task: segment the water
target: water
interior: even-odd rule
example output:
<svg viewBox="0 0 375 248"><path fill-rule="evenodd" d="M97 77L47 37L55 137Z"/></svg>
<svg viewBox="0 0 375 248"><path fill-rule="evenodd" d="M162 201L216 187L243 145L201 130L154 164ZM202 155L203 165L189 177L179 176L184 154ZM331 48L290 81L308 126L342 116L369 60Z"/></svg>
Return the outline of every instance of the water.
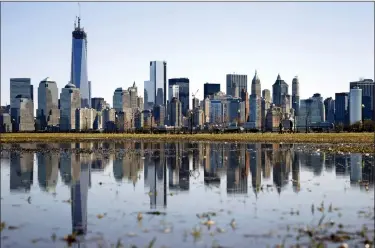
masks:
<svg viewBox="0 0 375 248"><path fill-rule="evenodd" d="M118 143L92 142L92 143L3 145L1 157L1 221L7 225L1 232L1 247L65 247L69 244L61 238L73 232L83 232L71 246L76 247L120 247L120 243L126 246L147 247L155 237L154 247L235 247L272 247L279 244L294 245L298 243L306 246L310 239L304 236L297 240L298 229L330 222L334 223L327 233L331 233L339 229L337 225L342 224L345 231L360 231L364 225L370 229L366 235L372 240L374 236L374 158L368 155L354 154L330 154L302 149L296 145L205 143L160 143L140 142ZM208 212L213 212L211 219L214 225L203 225L209 219L196 217ZM344 242L357 244L366 238L357 237ZM328 246L337 247L338 243L327 242ZM136 218L141 211L143 219ZM317 209L324 204L322 212Z"/></svg>

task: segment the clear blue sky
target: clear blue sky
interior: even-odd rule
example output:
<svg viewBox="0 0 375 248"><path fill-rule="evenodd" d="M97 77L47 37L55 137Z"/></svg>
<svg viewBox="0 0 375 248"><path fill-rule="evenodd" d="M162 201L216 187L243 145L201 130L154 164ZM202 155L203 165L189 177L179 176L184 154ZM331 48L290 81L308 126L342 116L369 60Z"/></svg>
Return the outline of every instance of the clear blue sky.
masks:
<svg viewBox="0 0 375 248"><path fill-rule="evenodd" d="M89 78L92 82L92 97L101 96L112 105L113 91L118 87L129 87L134 80L143 96L143 82L149 79L149 60L167 60L167 77L189 77L191 84L191 92L195 92L199 87L199 98L203 96L203 83L208 82L221 82L221 89L225 92L225 74L234 72L248 74L248 89L255 70L257 68L263 89L270 89L278 74L291 86L292 78L298 74L300 81L301 100L319 91L324 97L334 96L335 92L348 91L349 83L362 77L374 79L374 3L195 3L88 3L82 2L81 7L82 23L88 34L88 68ZM78 13L78 3L61 2L35 3L1 3L1 104L9 103L9 78L14 77L30 77L34 86L34 95L37 96L37 88L41 80L48 76L56 80L60 91L68 83L70 75L71 37L75 17Z"/></svg>

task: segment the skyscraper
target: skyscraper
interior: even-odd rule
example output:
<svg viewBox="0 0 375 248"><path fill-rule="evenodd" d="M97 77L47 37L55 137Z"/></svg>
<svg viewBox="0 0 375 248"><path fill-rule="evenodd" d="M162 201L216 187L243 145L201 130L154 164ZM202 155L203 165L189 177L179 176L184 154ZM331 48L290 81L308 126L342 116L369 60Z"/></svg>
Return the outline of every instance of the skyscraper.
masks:
<svg viewBox="0 0 375 248"><path fill-rule="evenodd" d="M22 96L30 99L33 100L33 85L31 85L31 79L29 78L11 78L10 81L10 108L11 118L15 120L16 115L13 109L16 107L18 100L15 98L19 95L23 95Z"/></svg>
<svg viewBox="0 0 375 248"><path fill-rule="evenodd" d="M56 82L48 77L40 82L38 89L38 104L37 117L40 123L41 130L45 130L46 126L56 126L59 122L60 114L58 110L58 90Z"/></svg>
<svg viewBox="0 0 375 248"><path fill-rule="evenodd" d="M297 76L293 78L292 83L292 107L295 111L295 115L298 115L299 111L300 100L299 87L299 81Z"/></svg>
<svg viewBox="0 0 375 248"><path fill-rule="evenodd" d="M214 94L220 92L220 84L212 83L205 83L204 86L204 99L209 96Z"/></svg>
<svg viewBox="0 0 375 248"><path fill-rule="evenodd" d="M227 74L226 77L226 84L227 90L226 94L228 95L232 95L234 97L240 97L242 88L243 89L245 89L245 91L249 91L247 89L247 75L229 74Z"/></svg>
<svg viewBox="0 0 375 248"><path fill-rule="evenodd" d="M362 121L362 89L358 88L360 87L355 87L350 90L349 107L350 115L349 113L350 123L351 125L357 122Z"/></svg>
<svg viewBox="0 0 375 248"><path fill-rule="evenodd" d="M255 74L253 78L251 86L250 105L250 122L252 122L255 124L255 128L261 128L262 117L261 114L261 83L256 70L255 70Z"/></svg>
<svg viewBox="0 0 375 248"><path fill-rule="evenodd" d="M135 81L132 86L133 87L129 87L128 89L130 97L130 108L137 108L137 102L138 92L137 87L135 83Z"/></svg>
<svg viewBox="0 0 375 248"><path fill-rule="evenodd" d="M87 35L83 28L81 28L80 23L80 19L78 16L78 27L75 22L74 26L74 30L72 33L72 46L71 69L71 78L70 82L76 86L80 90L81 98L81 107L85 107L90 108L91 101L90 98L90 87L88 79L87 62Z"/></svg>
<svg viewBox="0 0 375 248"><path fill-rule="evenodd" d="M170 119L170 125L176 127L181 127L182 125L182 105L178 98L173 98L170 104L171 105L170 110L170 115L169 113Z"/></svg>
<svg viewBox="0 0 375 248"><path fill-rule="evenodd" d="M335 124L339 124L340 123L344 125L347 125L349 121L349 93L345 92L341 92L343 93L336 93L335 96Z"/></svg>
<svg viewBox="0 0 375 248"><path fill-rule="evenodd" d="M76 109L81 107L80 106L81 102L79 89L74 85L72 84L67 84L62 90L60 96L60 130L64 131L75 130L76 126Z"/></svg>
<svg viewBox="0 0 375 248"><path fill-rule="evenodd" d="M273 91L273 95L272 99L274 104L277 106L281 106L282 104L283 95L288 95L288 85L285 81L281 79L280 74L278 74L277 79L273 85L272 89Z"/></svg>
<svg viewBox="0 0 375 248"><path fill-rule="evenodd" d="M145 82L144 88L145 106L146 108L151 109L156 105L162 105L166 106L167 96L167 78L166 74L167 64L165 61L150 61L150 80Z"/></svg>
<svg viewBox="0 0 375 248"><path fill-rule="evenodd" d="M326 121L331 122L329 123L334 123L335 111L335 101L331 98L333 97L329 97L324 100L324 104L326 117Z"/></svg>
<svg viewBox="0 0 375 248"><path fill-rule="evenodd" d="M189 79L187 78L170 78L168 84L169 82L169 86L174 85L178 85L179 87L179 99L181 103L182 107L182 115L187 116L188 110L189 110L190 96L189 83Z"/></svg>

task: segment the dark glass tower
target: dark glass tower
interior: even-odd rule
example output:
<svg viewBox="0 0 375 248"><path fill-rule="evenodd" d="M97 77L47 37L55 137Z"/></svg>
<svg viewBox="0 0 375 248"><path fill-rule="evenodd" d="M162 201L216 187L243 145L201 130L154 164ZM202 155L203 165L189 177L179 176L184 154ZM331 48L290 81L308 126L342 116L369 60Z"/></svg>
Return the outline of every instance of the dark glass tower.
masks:
<svg viewBox="0 0 375 248"><path fill-rule="evenodd" d="M85 107L89 108L91 103L90 96L90 89L88 80L87 61L87 35L83 28L81 28L80 23L80 18L78 18L78 27L75 22L75 28L72 34L72 48L71 71L71 80L70 82L80 89L81 97L81 107Z"/></svg>
<svg viewBox="0 0 375 248"><path fill-rule="evenodd" d="M204 86L204 99L210 95L214 95L216 93L220 92L220 84L210 83L205 83Z"/></svg>
<svg viewBox="0 0 375 248"><path fill-rule="evenodd" d="M172 78L170 79L169 80L169 86L174 85L178 85L179 87L179 100L181 101L182 109L182 115L187 116L187 115L189 108L190 97L189 94L190 94L189 87L189 79L187 78Z"/></svg>

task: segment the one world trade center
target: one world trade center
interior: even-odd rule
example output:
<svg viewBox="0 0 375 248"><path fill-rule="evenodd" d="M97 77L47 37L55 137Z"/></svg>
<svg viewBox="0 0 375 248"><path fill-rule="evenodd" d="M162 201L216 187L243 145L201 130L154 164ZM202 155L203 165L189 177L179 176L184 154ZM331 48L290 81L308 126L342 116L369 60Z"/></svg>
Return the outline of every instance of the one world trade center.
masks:
<svg viewBox="0 0 375 248"><path fill-rule="evenodd" d="M75 22L74 29L72 33L72 48L71 71L71 77L70 82L80 89L81 99L81 108L89 108L91 103L89 85L88 79L87 62L87 35L83 28L81 28L80 23L80 19L78 16L78 27Z"/></svg>

